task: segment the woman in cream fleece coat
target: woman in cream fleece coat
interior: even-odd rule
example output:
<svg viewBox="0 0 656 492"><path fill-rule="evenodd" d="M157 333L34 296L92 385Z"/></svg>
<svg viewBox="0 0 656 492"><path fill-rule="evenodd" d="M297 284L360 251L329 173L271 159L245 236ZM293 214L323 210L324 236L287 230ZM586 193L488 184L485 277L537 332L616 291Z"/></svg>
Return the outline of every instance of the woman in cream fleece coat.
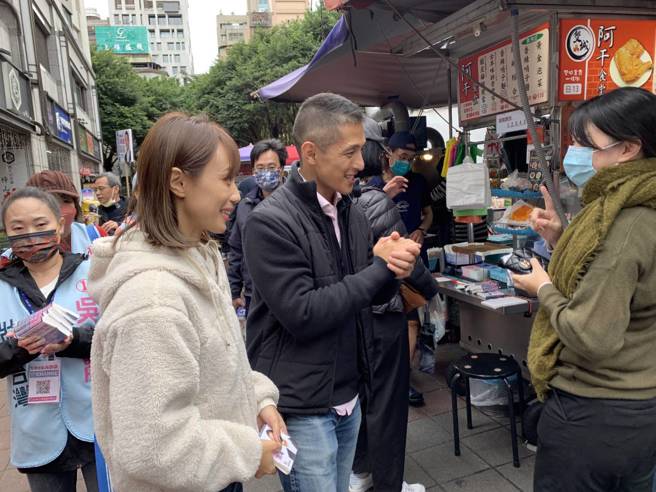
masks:
<svg viewBox="0 0 656 492"><path fill-rule="evenodd" d="M249 366L224 267L216 243L206 241L206 232L221 233L239 195L233 179L239 164L236 145L224 130L205 119L176 113L164 116L151 129L142 146L138 166L139 198L137 209L138 222L116 239L107 237L94 243L89 290L102 308L102 318L96 329L92 353L92 387L96 437L108 463L115 492L242 490L240 482L275 471L272 458L285 425L275 407L278 393L272 382ZM273 428L276 441L260 441L257 428L266 423Z"/></svg>

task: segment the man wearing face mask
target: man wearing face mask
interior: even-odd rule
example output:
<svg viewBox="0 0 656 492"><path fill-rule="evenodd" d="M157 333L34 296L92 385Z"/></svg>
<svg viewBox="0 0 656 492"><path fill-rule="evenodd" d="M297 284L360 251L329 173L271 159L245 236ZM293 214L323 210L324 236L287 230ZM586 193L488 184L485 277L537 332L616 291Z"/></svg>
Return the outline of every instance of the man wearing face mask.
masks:
<svg viewBox="0 0 656 492"><path fill-rule="evenodd" d="M242 244L244 231L249 215L260 202L270 196L282 183L282 174L287 157L286 147L278 139L268 139L256 143L251 152L251 163L253 170L253 177L257 186L246 194L237 207L232 224L228 241L229 248L228 259L228 272L234 308L244 307L248 309L250 304L252 288L252 283L243 254Z"/></svg>
<svg viewBox="0 0 656 492"><path fill-rule="evenodd" d="M109 235L113 235L125 218L127 207L126 200L120 196L120 179L113 173L107 172L100 175L95 182L95 187L96 195L100 204L98 209L100 216L100 225Z"/></svg>
<svg viewBox="0 0 656 492"><path fill-rule="evenodd" d="M433 217L431 206L430 191L425 178L421 175L412 171L412 163L418 150L414 135L406 131L396 133L389 139L388 146L390 150L389 165L384 171L383 178L384 182L379 181L375 186L381 187L395 202L411 239L418 243L423 244L426 232L432 223Z"/></svg>

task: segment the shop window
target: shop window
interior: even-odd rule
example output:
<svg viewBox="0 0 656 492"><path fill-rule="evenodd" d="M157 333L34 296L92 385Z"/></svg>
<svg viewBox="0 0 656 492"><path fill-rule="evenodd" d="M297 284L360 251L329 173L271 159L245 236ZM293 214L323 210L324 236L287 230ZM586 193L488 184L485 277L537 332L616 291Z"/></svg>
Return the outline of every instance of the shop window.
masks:
<svg viewBox="0 0 656 492"><path fill-rule="evenodd" d="M5 55L11 63L18 67L23 68L21 45L23 41L19 25L19 21L14 10L7 5L0 2L0 44L5 50Z"/></svg>
<svg viewBox="0 0 656 492"><path fill-rule="evenodd" d="M49 62L48 44L49 34L43 26L39 22L35 22L36 28L34 30L35 46L38 63L39 62L49 73L51 69L50 60Z"/></svg>
<svg viewBox="0 0 656 492"><path fill-rule="evenodd" d="M54 143L48 142L47 145L47 153L48 169L55 171L60 171L70 176L71 176L71 164L70 151Z"/></svg>
<svg viewBox="0 0 656 492"><path fill-rule="evenodd" d="M86 112L88 111L88 91L87 89L81 80L79 80L77 76L73 75L72 80L73 78L74 85L73 89L74 89L76 103Z"/></svg>

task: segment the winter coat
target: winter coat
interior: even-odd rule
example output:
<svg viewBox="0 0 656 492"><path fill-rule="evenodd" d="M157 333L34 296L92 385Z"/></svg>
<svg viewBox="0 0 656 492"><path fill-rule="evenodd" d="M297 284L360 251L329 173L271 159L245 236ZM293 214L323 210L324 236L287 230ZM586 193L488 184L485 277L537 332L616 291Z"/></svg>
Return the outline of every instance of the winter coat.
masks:
<svg viewBox="0 0 656 492"><path fill-rule="evenodd" d="M236 299L242 296L242 290L245 297L252 297L252 281L245 261L243 255L243 236L247 220L253 210L262 200L262 193L259 187L255 187L241 200L236 209L235 216L231 226L230 235L228 241L229 248L228 255L228 276L231 290L232 298Z"/></svg>
<svg viewBox="0 0 656 492"><path fill-rule="evenodd" d="M354 337L360 360L361 378L369 379L368 360L364 344L365 334L371 327L371 306L387 302L398 290L399 284L382 259L373 257L369 223L361 209L352 205L349 196L337 203L343 248L338 244L331 219L326 216L318 201L316 183L304 181L295 165L287 182L256 208L250 216L245 239L245 254L254 287L247 327L249 357L254 368L268 375L280 389L280 410L292 414L321 414L344 402L335 401L335 382L341 337Z"/></svg>
<svg viewBox="0 0 656 492"><path fill-rule="evenodd" d="M215 242L182 251L148 244L141 230L133 229L123 235L115 246L113 238L104 238L94 242L89 287L104 312L97 329L92 351L93 398L96 436L108 464L115 492L194 491L216 492L235 482L245 482L255 475L261 459L261 445L257 428L257 416L264 407L275 404L278 392L269 379L250 369L236 313L232 306L227 277Z"/></svg>

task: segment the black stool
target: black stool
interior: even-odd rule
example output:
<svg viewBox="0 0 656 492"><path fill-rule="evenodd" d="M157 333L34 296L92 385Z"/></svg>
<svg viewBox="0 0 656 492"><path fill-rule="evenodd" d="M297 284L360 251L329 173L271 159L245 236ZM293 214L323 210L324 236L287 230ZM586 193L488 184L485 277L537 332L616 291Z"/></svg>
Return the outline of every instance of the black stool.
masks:
<svg viewBox="0 0 656 492"><path fill-rule="evenodd" d="M512 357L490 353L480 353L476 354L469 354L451 364L449 374L453 374L449 382L452 394L452 405L455 455L460 457L459 429L456 384L460 378L464 378L466 398L467 428L472 430L471 400L469 378L489 380L494 379L503 379L506 387L511 424L511 431L513 458L513 467L520 467L517 442L517 434L511 377L516 376L520 408L520 415L523 411L524 403L523 385L520 366Z"/></svg>

